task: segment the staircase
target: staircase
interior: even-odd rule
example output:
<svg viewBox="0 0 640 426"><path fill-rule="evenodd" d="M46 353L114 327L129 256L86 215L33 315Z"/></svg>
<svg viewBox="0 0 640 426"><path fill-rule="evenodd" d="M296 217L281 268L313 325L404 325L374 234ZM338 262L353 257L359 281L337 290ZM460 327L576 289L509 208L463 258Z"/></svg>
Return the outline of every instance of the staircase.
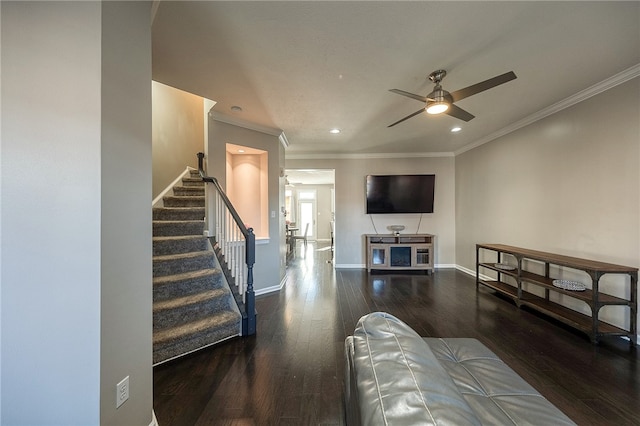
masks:
<svg viewBox="0 0 640 426"><path fill-rule="evenodd" d="M197 171L192 171L190 177L182 178L182 184L173 187L173 195L163 197L164 207L153 207L153 365L161 363L240 334L242 317L209 242L203 234L205 223L205 187Z"/></svg>

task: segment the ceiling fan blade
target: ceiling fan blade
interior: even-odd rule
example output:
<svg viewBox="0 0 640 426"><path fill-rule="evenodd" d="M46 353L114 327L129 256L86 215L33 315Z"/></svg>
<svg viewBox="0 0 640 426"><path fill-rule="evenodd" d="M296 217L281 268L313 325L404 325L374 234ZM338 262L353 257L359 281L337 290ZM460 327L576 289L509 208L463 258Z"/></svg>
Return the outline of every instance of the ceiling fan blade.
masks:
<svg viewBox="0 0 640 426"><path fill-rule="evenodd" d="M451 96L454 102L456 102L460 100L473 95L500 85L517 78L517 77L513 71L511 71L506 73L484 81L450 93Z"/></svg>
<svg viewBox="0 0 640 426"><path fill-rule="evenodd" d="M395 122L388 126L386 127L392 127L402 122L419 114L425 111L425 109L424 107L419 110Z"/></svg>
<svg viewBox="0 0 640 426"><path fill-rule="evenodd" d="M467 122L471 120L476 117L475 116L463 109L453 104L450 104L449 107L444 113L448 115L462 120L466 122Z"/></svg>
<svg viewBox="0 0 640 426"><path fill-rule="evenodd" d="M415 94L401 90L397 89L390 89L389 91L394 93L414 99L425 103L427 102L427 98L426 97Z"/></svg>

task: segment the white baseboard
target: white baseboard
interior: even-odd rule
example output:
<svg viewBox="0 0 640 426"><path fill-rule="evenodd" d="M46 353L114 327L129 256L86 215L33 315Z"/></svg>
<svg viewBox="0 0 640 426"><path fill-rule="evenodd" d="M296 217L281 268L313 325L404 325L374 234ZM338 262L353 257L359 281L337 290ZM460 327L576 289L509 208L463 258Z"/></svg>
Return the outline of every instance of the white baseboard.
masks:
<svg viewBox="0 0 640 426"><path fill-rule="evenodd" d="M434 267L434 269L455 269L457 265L453 264L435 264Z"/></svg>
<svg viewBox="0 0 640 426"><path fill-rule="evenodd" d="M155 412L152 408L152 420L149 426L159 426L155 413Z"/></svg>
<svg viewBox="0 0 640 426"><path fill-rule="evenodd" d="M366 265L362 264L335 264L334 266L335 268L350 269L366 269Z"/></svg>
<svg viewBox="0 0 640 426"><path fill-rule="evenodd" d="M152 207L163 207L163 197L172 191L173 187L179 183L185 175L189 174L191 170L196 170L190 167L187 167L184 172L180 175L161 192L152 202Z"/></svg>
<svg viewBox="0 0 640 426"><path fill-rule="evenodd" d="M287 277L286 273L280 283L277 285L257 290L255 290L255 295L257 296L271 293L275 292L279 292L284 286L286 282Z"/></svg>
<svg viewBox="0 0 640 426"><path fill-rule="evenodd" d="M459 265L455 265L455 268L460 271L469 275L475 278L476 276L476 271L467 268ZM483 280L491 280L496 279L480 273L479 277Z"/></svg>

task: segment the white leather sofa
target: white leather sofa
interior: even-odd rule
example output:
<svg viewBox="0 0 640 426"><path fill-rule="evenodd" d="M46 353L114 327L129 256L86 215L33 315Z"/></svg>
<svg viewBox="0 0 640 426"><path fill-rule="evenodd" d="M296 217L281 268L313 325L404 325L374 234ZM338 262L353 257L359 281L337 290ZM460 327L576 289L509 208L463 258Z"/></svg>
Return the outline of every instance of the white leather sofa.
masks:
<svg viewBox="0 0 640 426"><path fill-rule="evenodd" d="M348 425L519 425L574 425L572 421L518 375L490 350L476 339L466 338L423 338L402 321L387 313L376 312L361 317L353 334L345 340L346 369L345 376L345 406Z"/></svg>

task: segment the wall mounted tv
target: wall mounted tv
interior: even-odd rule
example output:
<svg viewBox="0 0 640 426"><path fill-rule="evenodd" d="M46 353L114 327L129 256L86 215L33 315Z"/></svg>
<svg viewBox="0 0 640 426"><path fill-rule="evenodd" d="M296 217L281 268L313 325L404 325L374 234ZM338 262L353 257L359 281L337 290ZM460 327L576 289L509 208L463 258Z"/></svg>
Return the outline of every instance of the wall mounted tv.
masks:
<svg viewBox="0 0 640 426"><path fill-rule="evenodd" d="M435 175L367 175L366 180L366 214L422 213L433 213L434 205L434 193Z"/></svg>

